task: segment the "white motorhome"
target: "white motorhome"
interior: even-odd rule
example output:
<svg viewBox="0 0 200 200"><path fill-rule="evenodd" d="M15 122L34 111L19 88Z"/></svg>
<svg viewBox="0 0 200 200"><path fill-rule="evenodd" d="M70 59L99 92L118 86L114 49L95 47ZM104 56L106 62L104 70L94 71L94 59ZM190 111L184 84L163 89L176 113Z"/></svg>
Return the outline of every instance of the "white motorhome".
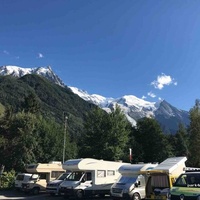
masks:
<svg viewBox="0 0 200 200"><path fill-rule="evenodd" d="M60 184L60 193L64 195L67 197L75 196L75 197L80 199L84 197L96 195L103 196L107 194L110 194L110 190L111 186L114 182L116 182L120 175L119 171L118 170L121 166L129 163L125 163L112 161L99 160L90 158L86 158L82 159L75 159L69 160L64 163L63 164L63 168L68 171L71 171L71 173L67 178L67 179Z"/></svg>
<svg viewBox="0 0 200 200"><path fill-rule="evenodd" d="M25 182L29 180L32 175L33 174L27 173L18 173L15 178L15 189L17 190L21 190L22 186L22 182Z"/></svg>
<svg viewBox="0 0 200 200"><path fill-rule="evenodd" d="M119 168L119 173L120 171L121 176L118 181L114 183L111 187L111 195L112 199L119 199L136 200L145 198L145 187L147 178L146 174L142 174L140 173L146 170L150 170L157 166L159 164L144 163L140 163L142 164L138 164L124 165Z"/></svg>
<svg viewBox="0 0 200 200"><path fill-rule="evenodd" d="M46 163L44 163L30 164L26 166L26 170L27 172L32 174L32 176L28 179L30 180L24 181L22 183L22 191L26 192L30 192L33 194L37 194L41 191L45 191L46 190L46 186L48 182L53 180L59 176L60 174L65 172L66 171L62 168L62 164L61 162L53 161L52 162Z"/></svg>
<svg viewBox="0 0 200 200"><path fill-rule="evenodd" d="M144 199L158 199L167 200L168 198L169 192L178 176L183 173L185 172L186 167L185 163L187 159L186 157L172 157L165 160L158 165L150 171L146 170L146 173L148 173L148 179L146 185L146 198Z"/></svg>

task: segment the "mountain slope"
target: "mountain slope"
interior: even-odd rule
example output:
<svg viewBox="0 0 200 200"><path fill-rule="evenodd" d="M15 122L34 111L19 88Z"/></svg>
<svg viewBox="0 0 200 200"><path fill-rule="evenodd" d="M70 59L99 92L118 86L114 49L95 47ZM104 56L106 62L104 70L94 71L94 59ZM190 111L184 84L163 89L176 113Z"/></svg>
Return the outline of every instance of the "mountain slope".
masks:
<svg viewBox="0 0 200 200"><path fill-rule="evenodd" d="M109 112L115 108L116 104L119 105L122 110L126 116L133 126L137 125L136 124L138 119L145 117L151 117L156 119L160 124L162 128L165 133L175 133L178 129L180 122L186 126L190 125L189 124L189 113L186 111L180 110L176 108L171 105L165 100L157 102L149 102L138 98L133 95L126 95L122 97L114 99L115 98L107 98L97 94L90 95L86 91L79 89L75 87L69 87L74 94L76 94L83 99L88 102L98 106L105 110L105 111ZM11 75L17 77L22 77L26 74L36 74L46 78L52 82L64 88L66 87L60 78L54 73L50 67L45 68L41 67L37 68L23 68L15 66L4 66L0 68L0 75ZM43 95L42 93L37 95ZM47 95L51 95L50 93Z"/></svg>
<svg viewBox="0 0 200 200"><path fill-rule="evenodd" d="M34 74L29 74L19 78L11 76L0 76L0 103L5 106L11 105L15 112L20 111L24 102L25 98L27 98L30 94L36 97L36 99L40 106L40 111L42 115L46 118L53 118L62 125L64 121L63 116L63 112L67 113L68 118L68 122L70 131L73 135L75 139L78 134L81 134L83 127L83 123L86 115L95 105L85 101L71 91L69 88L60 86L51 82L45 78L41 76Z"/></svg>

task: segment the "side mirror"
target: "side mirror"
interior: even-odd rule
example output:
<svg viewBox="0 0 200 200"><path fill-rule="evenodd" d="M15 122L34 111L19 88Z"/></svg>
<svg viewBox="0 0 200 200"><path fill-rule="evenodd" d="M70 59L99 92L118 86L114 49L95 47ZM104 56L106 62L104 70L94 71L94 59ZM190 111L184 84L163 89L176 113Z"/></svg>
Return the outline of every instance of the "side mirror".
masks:
<svg viewBox="0 0 200 200"><path fill-rule="evenodd" d="M138 187L140 185L140 181L138 181L135 183L135 187Z"/></svg>

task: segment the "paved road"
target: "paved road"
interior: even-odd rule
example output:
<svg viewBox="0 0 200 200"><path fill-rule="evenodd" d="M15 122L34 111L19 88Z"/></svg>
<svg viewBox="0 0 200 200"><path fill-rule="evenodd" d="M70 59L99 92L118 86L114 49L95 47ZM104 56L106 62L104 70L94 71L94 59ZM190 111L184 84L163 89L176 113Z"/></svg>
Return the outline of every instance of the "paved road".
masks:
<svg viewBox="0 0 200 200"><path fill-rule="evenodd" d="M38 195L25 195L24 193L15 191L1 191L0 189L0 200L63 200L65 199L61 196L55 196L53 197L48 194L44 193L42 193ZM112 199L108 196L104 197L106 198L101 198L95 197L97 198L91 198L87 200L110 200Z"/></svg>

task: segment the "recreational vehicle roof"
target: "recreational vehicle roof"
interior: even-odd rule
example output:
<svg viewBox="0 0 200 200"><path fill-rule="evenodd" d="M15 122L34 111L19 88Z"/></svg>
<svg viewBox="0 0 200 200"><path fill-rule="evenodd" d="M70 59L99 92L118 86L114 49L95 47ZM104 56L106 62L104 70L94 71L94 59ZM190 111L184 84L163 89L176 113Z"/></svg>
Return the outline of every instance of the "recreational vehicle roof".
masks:
<svg viewBox="0 0 200 200"><path fill-rule="evenodd" d="M164 173L162 172L167 173L174 173L182 171L184 171L185 167L185 161L188 159L185 157L172 157L170 158L169 158L165 160L159 164L149 172L152 173L157 173L159 172Z"/></svg>
<svg viewBox="0 0 200 200"><path fill-rule="evenodd" d="M129 164L127 163L111 161L100 160L91 158L84 158L82 159L74 159L68 160L63 163L63 169L68 170L72 170L70 171L77 170L87 170L104 169L119 169L119 167L125 164Z"/></svg>
<svg viewBox="0 0 200 200"><path fill-rule="evenodd" d="M135 164L127 165L123 165L119 168L119 172L122 174L137 174L141 173L141 171L151 170L152 169L158 165L159 164L146 163L142 163L144 164Z"/></svg>
<svg viewBox="0 0 200 200"><path fill-rule="evenodd" d="M57 163L51 162L49 163L44 163L28 164L26 167L26 171L30 173L43 172L51 172L52 170L59 171L64 171L62 172L66 171L62 168L62 163L60 162L55 162Z"/></svg>

